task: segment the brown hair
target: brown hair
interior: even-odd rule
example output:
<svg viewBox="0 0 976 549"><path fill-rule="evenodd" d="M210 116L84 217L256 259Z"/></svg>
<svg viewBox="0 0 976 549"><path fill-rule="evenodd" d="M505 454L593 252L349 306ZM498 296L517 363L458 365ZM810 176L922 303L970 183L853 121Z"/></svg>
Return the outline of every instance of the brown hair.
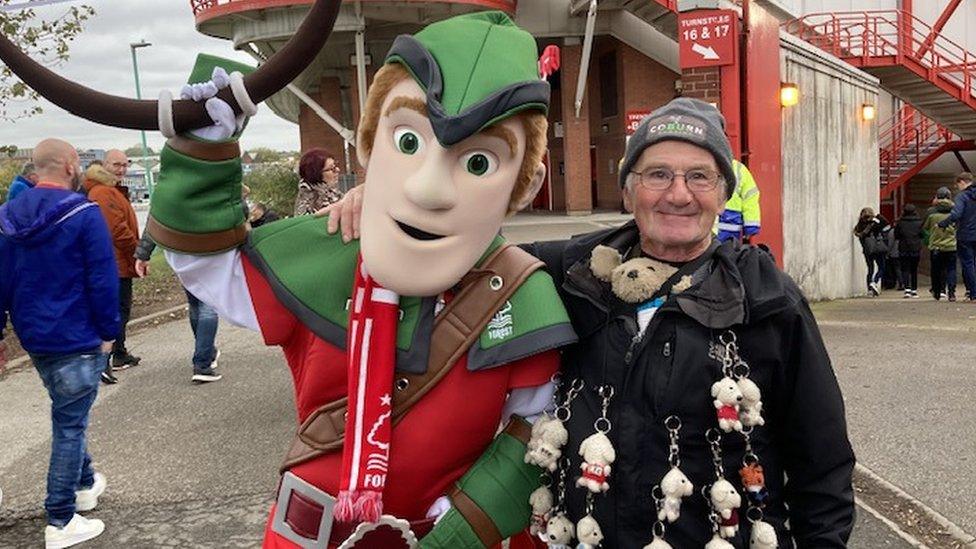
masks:
<svg viewBox="0 0 976 549"><path fill-rule="evenodd" d="M967 183L971 183L973 181L973 177L972 173L964 171L960 173L956 176L956 181L962 181Z"/></svg>
<svg viewBox="0 0 976 549"><path fill-rule="evenodd" d="M407 70L399 63L389 63L378 70L369 89L365 106L362 113L358 130L357 145L366 156L371 155L381 113L381 107L390 91L403 80L411 77ZM547 147L547 139L548 121L545 115L537 111L524 111L515 115L514 118L521 120L526 134L526 142L525 151L516 183L513 189L509 206L509 213L514 212L517 201L531 182L535 174L537 167L543 158Z"/></svg>

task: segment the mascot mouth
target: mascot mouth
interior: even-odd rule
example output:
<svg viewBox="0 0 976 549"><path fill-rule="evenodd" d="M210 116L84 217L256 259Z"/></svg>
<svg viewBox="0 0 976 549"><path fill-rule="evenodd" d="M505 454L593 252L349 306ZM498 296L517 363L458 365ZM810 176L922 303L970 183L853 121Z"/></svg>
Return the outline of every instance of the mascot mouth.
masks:
<svg viewBox="0 0 976 549"><path fill-rule="evenodd" d="M427 232L407 224L395 220L396 224L404 233L413 238L419 240L428 241L437 240L445 237L445 235L440 235Z"/></svg>

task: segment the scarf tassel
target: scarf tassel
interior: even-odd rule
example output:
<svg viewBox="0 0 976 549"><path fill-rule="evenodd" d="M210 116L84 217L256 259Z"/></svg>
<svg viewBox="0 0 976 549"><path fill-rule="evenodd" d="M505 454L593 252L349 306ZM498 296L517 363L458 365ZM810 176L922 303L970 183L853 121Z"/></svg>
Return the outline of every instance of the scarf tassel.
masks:
<svg viewBox="0 0 976 549"><path fill-rule="evenodd" d="M375 523L382 517L383 505L381 493L373 491L350 491L344 490L339 493L334 511L335 518L340 522L364 522Z"/></svg>

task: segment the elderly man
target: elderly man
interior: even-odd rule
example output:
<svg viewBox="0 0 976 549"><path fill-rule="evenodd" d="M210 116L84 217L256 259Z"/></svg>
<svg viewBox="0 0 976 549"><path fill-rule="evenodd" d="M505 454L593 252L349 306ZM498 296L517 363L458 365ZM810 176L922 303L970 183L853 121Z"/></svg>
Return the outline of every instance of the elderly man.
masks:
<svg viewBox="0 0 976 549"><path fill-rule="evenodd" d="M139 242L139 230L136 214L129 200L128 188L122 185L130 163L125 153L119 150L110 150L105 154L104 167L96 166L90 168L84 185L89 199L98 204L108 225L114 246L118 271L119 285L118 301L121 318L121 328L112 350L111 366L113 370L121 370L139 364L140 358L129 353L126 347L126 325L130 317L132 301L132 281L138 276L135 269L135 252ZM104 383L117 383L117 378L109 371L102 376Z"/></svg>
<svg viewBox="0 0 976 549"><path fill-rule="evenodd" d="M105 529L102 522L75 514L93 510L106 486L105 476L94 472L86 441L89 413L97 393L100 373L108 367L108 354L119 327L118 309L115 303L118 282L109 233L95 205L76 192L81 185L81 170L76 150L64 141L49 139L38 144L33 153L40 180L34 188L26 191L15 201L0 207L0 331L6 323L8 311L23 348L27 350L52 400L52 443L45 504L48 524L45 530L46 548L67 547L98 536ZM3 344L0 340L0 366L4 361Z"/></svg>
<svg viewBox="0 0 976 549"><path fill-rule="evenodd" d="M589 515L602 526L603 547L639 548L655 539L655 548L740 547L776 547L844 547L854 524L851 477L855 459L847 436L842 397L816 322L800 290L761 249L716 243L711 228L736 183L730 150L719 111L702 101L680 97L657 110L642 122L628 143L620 171L624 203L635 219L618 228L583 235L568 241L537 243L526 248L547 264L580 340L562 351L563 387L583 387L561 414L570 437L563 454L570 458L555 478L590 479L598 475L610 488L594 498L581 488L565 489L564 515L574 523ZM673 274L665 283L651 274L650 297L635 303L614 294L616 289L592 271L590 258L602 254L622 260L644 258L632 264ZM615 449L611 475L596 471L583 443L599 430L604 431ZM346 237L355 236L356 191L331 213L330 230L340 225ZM682 491L664 481L665 475L687 481ZM637 268L623 271L624 278L642 279Z"/></svg>
<svg viewBox="0 0 976 549"><path fill-rule="evenodd" d="M21 173L16 176L12 182L8 190L7 201L12 200L24 191L34 187L38 181L38 175L33 162L28 162L23 167Z"/></svg>

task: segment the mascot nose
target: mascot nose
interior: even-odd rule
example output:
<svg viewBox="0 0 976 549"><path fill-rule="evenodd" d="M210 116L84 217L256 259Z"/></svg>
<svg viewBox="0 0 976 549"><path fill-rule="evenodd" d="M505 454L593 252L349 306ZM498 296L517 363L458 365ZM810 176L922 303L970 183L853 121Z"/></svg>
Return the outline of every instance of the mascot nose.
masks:
<svg viewBox="0 0 976 549"><path fill-rule="evenodd" d="M635 279L638 278L638 273L636 270L632 270L627 273L627 277L631 279Z"/></svg>

